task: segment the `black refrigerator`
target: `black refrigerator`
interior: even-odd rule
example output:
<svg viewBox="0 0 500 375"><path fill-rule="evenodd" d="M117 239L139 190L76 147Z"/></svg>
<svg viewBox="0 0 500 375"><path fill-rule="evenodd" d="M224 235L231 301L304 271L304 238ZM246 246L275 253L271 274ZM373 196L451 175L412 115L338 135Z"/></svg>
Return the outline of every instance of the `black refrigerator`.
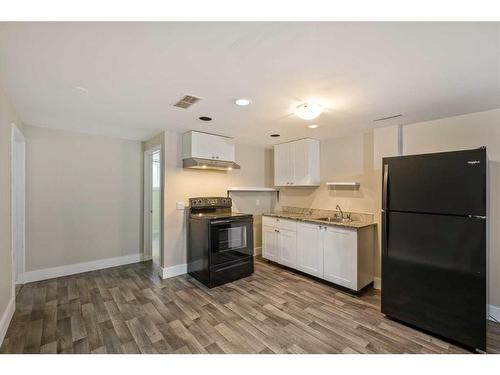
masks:
<svg viewBox="0 0 500 375"><path fill-rule="evenodd" d="M456 342L472 349L486 350L487 289L486 240L487 164L486 147L470 150L383 158L382 215L382 287L381 304L382 312L388 316Z"/></svg>

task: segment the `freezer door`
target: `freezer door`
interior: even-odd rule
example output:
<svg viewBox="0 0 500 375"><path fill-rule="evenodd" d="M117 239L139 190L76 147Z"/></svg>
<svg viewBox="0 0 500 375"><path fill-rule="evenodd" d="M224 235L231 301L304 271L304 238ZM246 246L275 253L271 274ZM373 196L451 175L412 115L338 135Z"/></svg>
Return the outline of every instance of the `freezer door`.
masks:
<svg viewBox="0 0 500 375"><path fill-rule="evenodd" d="M486 351L486 221L482 219L438 215L385 212L383 216L382 239L382 312L392 317L471 347Z"/></svg>
<svg viewBox="0 0 500 375"><path fill-rule="evenodd" d="M384 210L395 211L484 216L486 215L486 173L487 167L486 150L482 148L473 150L383 158L383 189L382 206Z"/></svg>

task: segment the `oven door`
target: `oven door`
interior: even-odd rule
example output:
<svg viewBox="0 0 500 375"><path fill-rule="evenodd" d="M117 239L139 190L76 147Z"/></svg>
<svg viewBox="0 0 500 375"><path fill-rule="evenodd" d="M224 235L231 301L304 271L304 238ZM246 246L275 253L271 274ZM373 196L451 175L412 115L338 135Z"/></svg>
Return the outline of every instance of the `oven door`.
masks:
<svg viewBox="0 0 500 375"><path fill-rule="evenodd" d="M253 218L245 218L237 219L232 219L214 220L210 222L210 264L215 265L242 259L253 255Z"/></svg>

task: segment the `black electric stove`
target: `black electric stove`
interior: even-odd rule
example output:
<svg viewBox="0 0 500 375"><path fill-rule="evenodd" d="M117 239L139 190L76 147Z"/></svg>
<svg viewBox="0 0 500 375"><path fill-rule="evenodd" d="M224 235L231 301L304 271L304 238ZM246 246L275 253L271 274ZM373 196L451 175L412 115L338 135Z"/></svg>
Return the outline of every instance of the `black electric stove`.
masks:
<svg viewBox="0 0 500 375"><path fill-rule="evenodd" d="M210 288L251 275L254 269L253 262L253 215L231 212L232 202L231 198L220 197L189 198L188 241L188 273Z"/></svg>

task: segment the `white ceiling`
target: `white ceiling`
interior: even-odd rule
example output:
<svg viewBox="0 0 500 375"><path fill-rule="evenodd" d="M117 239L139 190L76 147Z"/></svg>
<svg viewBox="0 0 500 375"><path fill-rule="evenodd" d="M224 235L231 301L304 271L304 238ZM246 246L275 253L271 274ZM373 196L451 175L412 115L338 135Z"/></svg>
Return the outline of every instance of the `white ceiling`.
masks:
<svg viewBox="0 0 500 375"><path fill-rule="evenodd" d="M193 129L234 136L239 142L266 145L306 136L324 139L343 135L356 130L389 124L383 122L373 123L373 119L401 113L405 116L396 122L411 123L500 107L500 23L0 23L0 81L10 96L23 122L31 125L145 140L165 129L183 131ZM312 98L319 100L329 109L315 121L321 127L314 130L306 128L308 122L291 115L294 105ZM204 99L186 110L171 106L185 94L196 95ZM235 107L233 100L239 97L251 98L253 104L248 107ZM214 117L211 123L203 123L196 118L203 115ZM269 138L270 133L280 133L282 138ZM81 86L89 90L88 94L73 87Z"/></svg>

